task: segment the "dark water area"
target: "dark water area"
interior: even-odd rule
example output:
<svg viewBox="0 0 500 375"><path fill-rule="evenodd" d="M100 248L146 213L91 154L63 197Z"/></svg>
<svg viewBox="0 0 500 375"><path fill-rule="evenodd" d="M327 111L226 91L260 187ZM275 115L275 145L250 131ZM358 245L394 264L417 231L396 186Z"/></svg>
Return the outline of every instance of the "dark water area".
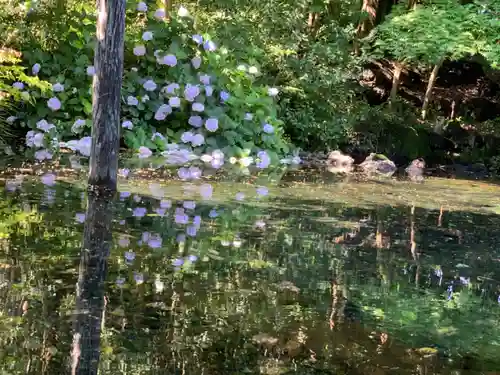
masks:
<svg viewBox="0 0 500 375"><path fill-rule="evenodd" d="M128 180L123 182L115 199L101 200L89 197L80 181L47 174L37 177L9 178L0 181L0 370L1 374L93 373L78 369L77 361L95 362L102 374L500 374L500 255L500 187L478 182L431 180L419 185L394 181L363 182L327 180L304 183L286 176L271 183L266 177L240 182ZM87 250L102 243L102 254Z"/></svg>

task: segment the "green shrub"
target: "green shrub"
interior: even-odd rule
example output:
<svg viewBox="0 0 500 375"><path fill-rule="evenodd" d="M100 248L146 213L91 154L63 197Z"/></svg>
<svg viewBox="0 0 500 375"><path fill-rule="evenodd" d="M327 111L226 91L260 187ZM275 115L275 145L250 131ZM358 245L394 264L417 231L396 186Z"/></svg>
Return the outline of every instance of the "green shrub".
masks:
<svg viewBox="0 0 500 375"><path fill-rule="evenodd" d="M264 150L269 158L274 160L289 152L289 146L283 136L282 122L277 117L277 108L274 97L279 93L278 89L257 84L256 79L258 69L232 58L228 51L211 40L209 34L197 35L194 29L193 20L183 8L167 22L152 10L140 12L134 6L127 10L127 25L133 25L126 38L125 53L125 65L122 95L122 134L126 145L135 150L146 147L152 151L165 151L168 144L184 144L192 147L196 154L218 150L229 156L243 157ZM43 141L27 142L34 148L57 150L59 141L69 141L76 136L84 138L90 134L92 107L91 103L92 57L94 47L95 19L90 13L80 13L79 28L70 24L62 44L54 51L48 52L38 48L24 53L25 62L30 67L40 64L38 77L52 83L52 91L41 90L37 87L29 86L30 95L34 103L16 116L21 124L33 131L27 136L30 140L38 133L43 133ZM42 156L50 157L51 151L43 151Z"/></svg>

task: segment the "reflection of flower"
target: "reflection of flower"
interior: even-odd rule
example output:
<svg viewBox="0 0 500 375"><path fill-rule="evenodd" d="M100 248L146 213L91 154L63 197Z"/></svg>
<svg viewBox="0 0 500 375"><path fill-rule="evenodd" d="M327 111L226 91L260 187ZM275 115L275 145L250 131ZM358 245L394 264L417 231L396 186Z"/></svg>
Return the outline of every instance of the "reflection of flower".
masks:
<svg viewBox="0 0 500 375"><path fill-rule="evenodd" d="M56 182L56 177L54 174L48 173L41 176L41 182L45 185L50 186L54 186Z"/></svg>
<svg viewBox="0 0 500 375"><path fill-rule="evenodd" d="M131 262L134 260L135 260L136 254L132 251L126 251L124 254L124 256L126 260L126 261Z"/></svg>
<svg viewBox="0 0 500 375"><path fill-rule="evenodd" d="M213 189L212 185L208 184L204 184L200 186L200 195L205 199L209 199L211 198L213 193Z"/></svg>
<svg viewBox="0 0 500 375"><path fill-rule="evenodd" d="M178 259L174 259L172 263L175 267L180 267L184 264L184 260L181 258L176 258Z"/></svg>
<svg viewBox="0 0 500 375"><path fill-rule="evenodd" d="M75 217L76 221L80 223L84 223L85 221L86 216L85 213L76 213Z"/></svg>
<svg viewBox="0 0 500 375"><path fill-rule="evenodd" d="M259 196L267 196L269 192L269 190L265 187L260 186L262 187L257 187L256 191Z"/></svg>
<svg viewBox="0 0 500 375"><path fill-rule="evenodd" d="M135 207L132 214L135 217L142 217L146 215L147 211L147 209L143 207Z"/></svg>

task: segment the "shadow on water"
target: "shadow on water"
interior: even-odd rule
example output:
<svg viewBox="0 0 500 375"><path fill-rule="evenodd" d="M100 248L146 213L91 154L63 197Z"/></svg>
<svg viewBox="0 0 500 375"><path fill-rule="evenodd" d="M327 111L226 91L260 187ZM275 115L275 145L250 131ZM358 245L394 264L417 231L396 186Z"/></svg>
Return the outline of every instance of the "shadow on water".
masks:
<svg viewBox="0 0 500 375"><path fill-rule="evenodd" d="M328 185L294 184L290 187L264 186L265 179L253 181L257 184L193 182L127 181L116 199L89 198L76 181L58 182L46 174L39 181L8 179L0 204L0 372L12 374L57 374L71 372L80 374L207 374L492 374L500 370L498 355L500 331L500 264L498 190L484 184L464 191L464 185L440 185L437 180L418 186L400 183L338 182Z"/></svg>

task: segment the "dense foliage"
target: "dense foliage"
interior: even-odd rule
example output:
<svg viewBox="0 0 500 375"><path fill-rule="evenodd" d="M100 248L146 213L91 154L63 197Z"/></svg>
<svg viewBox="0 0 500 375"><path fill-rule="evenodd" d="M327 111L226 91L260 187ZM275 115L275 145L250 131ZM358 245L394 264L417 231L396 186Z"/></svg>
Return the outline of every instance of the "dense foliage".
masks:
<svg viewBox="0 0 500 375"><path fill-rule="evenodd" d="M127 2L126 70L123 97L124 144L132 150L144 146L153 151L164 151L167 143L179 144L199 133L194 143L195 152L221 150L226 155L244 157L265 150L272 159L289 153L290 143L309 150L324 150L339 147L367 152L374 149L392 156L429 157L444 143L444 153L462 153L464 159L495 163L495 147L489 141L473 147L452 147L442 139L451 138L455 145L461 141L455 134L443 134L438 141L428 135L444 117L442 130L467 128L471 124L482 134L477 108L469 102L482 97L480 85L485 79L495 88L499 84L497 69L500 54L498 14L500 6L494 1L480 1L464 4L454 0L426 1L419 5L411 1L392 5L387 1L373 2L365 0L362 7L349 1L268 1L244 2L234 0L173 3L172 17L163 17L161 2ZM41 66L38 76L56 87L56 93L29 86L31 104L21 102L16 109L3 110L4 118L11 120L13 131L35 129L41 119L55 125L53 133L46 135L46 147L57 145L51 138L67 141L75 137L75 128L80 138L89 134L91 97L89 92L95 27L94 2L42 0L18 6L16 1L3 0L0 15L4 44L21 52L23 70L29 74L37 63ZM461 105L451 111L441 104L457 100L456 88L439 87L440 97L433 101L433 88L440 85L439 74L445 76L453 71L445 63L453 61L464 63L476 61L484 77L471 87L458 89ZM386 105L394 71L390 66L383 83L366 84L367 66L373 75L373 65L384 61L392 61L405 69L406 82L397 83L390 104ZM200 126L200 120L183 93L187 84L200 86L199 101L203 106L202 123L218 124L215 133ZM495 101L488 103L488 128L496 129ZM2 72L4 85L27 81L24 76L9 77ZM53 95L61 102L61 108L54 112L47 107L47 102ZM191 39L194 34L215 44L207 52L206 46ZM430 109L424 120L419 119L420 108L426 100ZM438 80L424 85L434 67L438 73ZM151 79L157 86L151 93L142 85ZM166 93L168 84L179 84L178 92ZM203 59L198 70L190 62L195 56ZM3 64L0 69L22 68L17 63ZM419 87L412 87L412 73L419 76ZM170 107L171 96L180 99L179 107ZM144 34L151 31L152 40L143 40ZM221 104L220 94L230 96ZM487 149L478 153L477 146Z"/></svg>

